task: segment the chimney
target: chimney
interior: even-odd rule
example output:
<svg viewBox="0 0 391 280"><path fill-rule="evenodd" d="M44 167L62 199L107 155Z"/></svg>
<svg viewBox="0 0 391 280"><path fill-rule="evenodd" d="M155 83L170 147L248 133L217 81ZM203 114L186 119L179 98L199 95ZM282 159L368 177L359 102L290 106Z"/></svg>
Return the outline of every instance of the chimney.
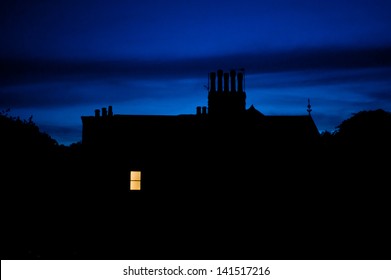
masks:
<svg viewBox="0 0 391 280"><path fill-rule="evenodd" d="M240 72L237 74L238 82L238 92L243 92L243 74L244 73Z"/></svg>
<svg viewBox="0 0 391 280"><path fill-rule="evenodd" d="M201 106L197 106L196 109L196 115L201 115Z"/></svg>
<svg viewBox="0 0 391 280"><path fill-rule="evenodd" d="M228 94L229 90L229 73L224 73L224 92L227 92Z"/></svg>
<svg viewBox="0 0 391 280"><path fill-rule="evenodd" d="M235 70L231 70L230 72L231 80L231 92L236 92L236 83L235 85L236 79L236 74Z"/></svg>
<svg viewBox="0 0 391 280"><path fill-rule="evenodd" d="M99 109L95 109L95 117L98 117L96 118L100 117L100 110Z"/></svg>
<svg viewBox="0 0 391 280"><path fill-rule="evenodd" d="M107 117L107 108L103 107L102 110L102 117Z"/></svg>
<svg viewBox="0 0 391 280"><path fill-rule="evenodd" d="M223 76L223 70L219 70L217 71L218 81L218 87L217 91L220 92L222 92L222 88L223 84L222 85L223 80L222 82Z"/></svg>
<svg viewBox="0 0 391 280"><path fill-rule="evenodd" d="M216 83L215 79L216 81L216 74L215 72L211 72L210 75L210 92L216 92L215 81Z"/></svg>
<svg viewBox="0 0 391 280"><path fill-rule="evenodd" d="M113 116L113 113L112 106L108 106L108 116L111 117Z"/></svg>
<svg viewBox="0 0 391 280"><path fill-rule="evenodd" d="M207 114L207 108L208 107L204 106L202 108L202 114L205 115Z"/></svg>

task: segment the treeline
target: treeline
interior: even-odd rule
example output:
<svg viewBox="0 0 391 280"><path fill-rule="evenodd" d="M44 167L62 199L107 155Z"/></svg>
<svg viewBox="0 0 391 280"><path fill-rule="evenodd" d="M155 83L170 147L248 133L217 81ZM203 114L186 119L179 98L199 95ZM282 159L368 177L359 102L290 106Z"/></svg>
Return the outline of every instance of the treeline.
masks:
<svg viewBox="0 0 391 280"><path fill-rule="evenodd" d="M60 145L48 134L40 130L31 117L28 119L21 119L18 117L9 116L7 111L0 112L0 127L1 131L0 148L3 163L2 166L4 183L1 188L12 192L17 191L21 196L23 193L32 194L40 193L42 191L49 193L61 187L65 187L73 172L77 170L77 166L81 155L81 148L80 143L75 143L69 146Z"/></svg>

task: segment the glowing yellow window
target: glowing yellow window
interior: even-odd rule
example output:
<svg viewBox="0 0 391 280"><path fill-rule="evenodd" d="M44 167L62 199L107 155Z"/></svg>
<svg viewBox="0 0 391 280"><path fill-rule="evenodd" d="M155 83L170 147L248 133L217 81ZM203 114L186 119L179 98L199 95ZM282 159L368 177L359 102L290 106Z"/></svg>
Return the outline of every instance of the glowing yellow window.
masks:
<svg viewBox="0 0 391 280"><path fill-rule="evenodd" d="M141 171L130 171L130 190L141 190Z"/></svg>

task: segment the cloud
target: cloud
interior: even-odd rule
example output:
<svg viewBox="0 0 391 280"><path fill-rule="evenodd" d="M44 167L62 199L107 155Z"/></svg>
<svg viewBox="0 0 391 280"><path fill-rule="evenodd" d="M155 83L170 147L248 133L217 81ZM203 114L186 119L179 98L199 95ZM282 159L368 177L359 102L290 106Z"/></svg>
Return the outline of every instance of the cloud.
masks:
<svg viewBox="0 0 391 280"><path fill-rule="evenodd" d="M391 110L391 86L386 89L376 90L375 90L371 92L371 96L375 99L379 101L385 101L389 104L390 109L388 110Z"/></svg>
<svg viewBox="0 0 391 280"><path fill-rule="evenodd" d="M104 81L84 79L80 81L51 81L46 83L43 81L30 84L24 84L13 86L8 86L0 88L0 108L40 108L63 107L83 105L97 103L111 103L128 101L133 101L144 98L149 98L153 96L158 96L164 88L154 84L154 81L142 81L122 80L120 79L112 81Z"/></svg>
<svg viewBox="0 0 391 280"><path fill-rule="evenodd" d="M2 61L0 71L0 108L68 106L94 103L117 103L143 99L178 99L185 95L195 95L203 90L203 85L207 84L208 73L218 69L229 70L235 68L245 68L248 87L265 90L270 89L316 88L322 86L328 87L345 85L351 87L357 84L357 91L365 94L373 94L373 97L388 98L387 91L390 87L389 79L391 71L391 47L359 50L334 50L324 49L298 50L294 52L274 53L256 53L229 55L217 57L204 57L197 59L167 60L82 61L78 60L66 61L31 60L27 61ZM373 93L375 87L384 83L377 95ZM199 84L198 92L194 84Z"/></svg>
<svg viewBox="0 0 391 280"><path fill-rule="evenodd" d="M28 83L45 80L70 80L74 81L86 79L103 79L119 77L126 77L130 79L158 79L192 77L196 76L201 77L210 71L214 71L220 68L225 69L244 68L253 74L258 73L305 70L322 69L343 69L377 67L384 67L391 66L391 46L385 47L362 49L338 49L326 48L300 49L282 52L262 52L244 53L216 56L209 56L187 59L158 59L145 60L138 59L106 60L4 60L0 62L2 78L0 78L1 85L24 82Z"/></svg>
<svg viewBox="0 0 391 280"><path fill-rule="evenodd" d="M319 69L278 72L264 73L252 75L248 77L252 85L252 86L267 89L269 88L274 89L295 88L299 87L301 88L319 86L329 86L347 84L352 84L361 85L365 83L378 83L380 84L388 81L391 74L391 67L379 67L377 68L362 68L340 69Z"/></svg>

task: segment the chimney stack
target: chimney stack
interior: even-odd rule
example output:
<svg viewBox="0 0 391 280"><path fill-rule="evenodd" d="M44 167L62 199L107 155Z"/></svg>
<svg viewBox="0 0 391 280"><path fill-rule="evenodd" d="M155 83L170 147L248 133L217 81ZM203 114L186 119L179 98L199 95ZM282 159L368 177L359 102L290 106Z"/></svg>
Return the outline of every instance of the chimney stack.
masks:
<svg viewBox="0 0 391 280"><path fill-rule="evenodd" d="M205 115L207 114L207 108L208 107L204 106L202 108L202 114Z"/></svg>
<svg viewBox="0 0 391 280"><path fill-rule="evenodd" d="M96 118L100 117L100 110L99 109L95 109L95 117L98 117Z"/></svg>
<svg viewBox="0 0 391 280"><path fill-rule="evenodd" d="M108 116L111 117L113 116L113 113L112 106L108 106Z"/></svg>

